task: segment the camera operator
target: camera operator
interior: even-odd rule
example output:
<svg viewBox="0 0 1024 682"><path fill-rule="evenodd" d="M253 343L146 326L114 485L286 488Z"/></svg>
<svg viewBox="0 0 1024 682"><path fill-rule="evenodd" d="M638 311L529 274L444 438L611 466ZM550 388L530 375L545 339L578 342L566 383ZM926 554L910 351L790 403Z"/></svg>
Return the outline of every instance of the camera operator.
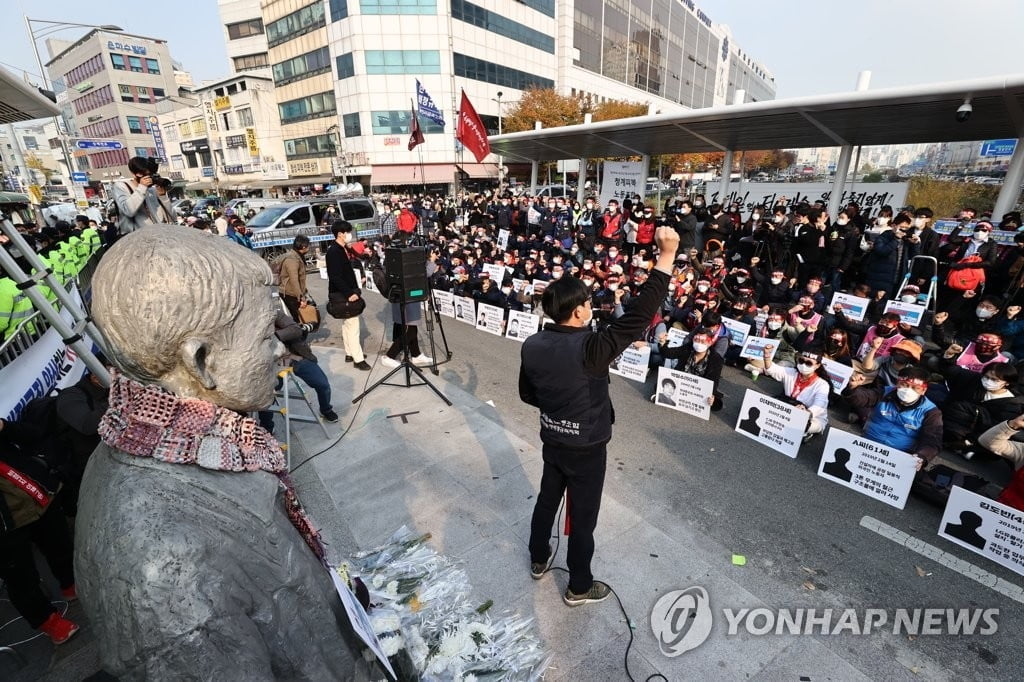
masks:
<svg viewBox="0 0 1024 682"><path fill-rule="evenodd" d="M157 224L160 211L160 201L153 187L159 177L157 173L159 164L156 159L135 156L128 162L128 169L132 176L131 180L120 180L113 183L112 192L118 213L117 222L117 233L122 236L145 226Z"/></svg>

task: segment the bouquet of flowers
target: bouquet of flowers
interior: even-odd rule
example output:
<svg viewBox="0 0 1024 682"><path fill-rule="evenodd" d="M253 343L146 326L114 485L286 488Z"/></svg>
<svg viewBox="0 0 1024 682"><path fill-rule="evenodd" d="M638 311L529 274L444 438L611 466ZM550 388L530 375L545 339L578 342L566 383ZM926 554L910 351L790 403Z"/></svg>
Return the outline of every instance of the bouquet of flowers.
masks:
<svg viewBox="0 0 1024 682"><path fill-rule="evenodd" d="M508 614L493 618L488 613L491 602L475 608L469 602L470 585L465 571L425 544L431 535L416 535L403 525L384 545L355 555L341 569L342 575L358 576L366 584L370 597L369 619L384 651L400 679L430 682L473 682L515 680L533 681L541 678L551 658L541 648L530 619Z"/></svg>

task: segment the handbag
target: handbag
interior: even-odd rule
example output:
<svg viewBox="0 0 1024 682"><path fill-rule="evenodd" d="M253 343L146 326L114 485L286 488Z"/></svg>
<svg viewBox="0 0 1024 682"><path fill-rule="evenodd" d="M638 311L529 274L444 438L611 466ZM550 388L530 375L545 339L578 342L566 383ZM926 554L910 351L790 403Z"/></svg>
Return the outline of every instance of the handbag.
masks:
<svg viewBox="0 0 1024 682"><path fill-rule="evenodd" d="M348 296L340 292L329 293L329 298L326 308L328 314L337 319L347 319L358 316L365 310L366 304L365 300L360 296L354 301L350 301Z"/></svg>
<svg viewBox="0 0 1024 682"><path fill-rule="evenodd" d="M320 314L315 302L309 302L306 306L298 308L299 318L299 322L302 324L313 324L315 329L319 327L320 323Z"/></svg>

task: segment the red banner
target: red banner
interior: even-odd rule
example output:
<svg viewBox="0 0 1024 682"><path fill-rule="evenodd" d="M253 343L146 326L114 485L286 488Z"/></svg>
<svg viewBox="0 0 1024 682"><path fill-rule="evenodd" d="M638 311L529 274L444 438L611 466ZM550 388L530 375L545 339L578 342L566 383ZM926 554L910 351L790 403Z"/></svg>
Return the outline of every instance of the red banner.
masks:
<svg viewBox="0 0 1024 682"><path fill-rule="evenodd" d="M485 157L490 153L490 146L486 128L470 102L464 91L462 91L456 135L457 139L468 149L472 152L478 163L482 162Z"/></svg>
<svg viewBox="0 0 1024 682"><path fill-rule="evenodd" d="M411 129L411 135L408 144L408 150L411 151L418 145L424 143L424 136L419 123L417 113L415 109L412 110Z"/></svg>

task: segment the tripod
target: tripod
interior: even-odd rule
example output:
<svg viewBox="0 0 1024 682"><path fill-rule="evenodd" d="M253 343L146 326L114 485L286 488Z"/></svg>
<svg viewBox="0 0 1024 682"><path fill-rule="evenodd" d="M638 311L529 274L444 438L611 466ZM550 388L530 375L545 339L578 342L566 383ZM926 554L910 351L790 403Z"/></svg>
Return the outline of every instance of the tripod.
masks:
<svg viewBox="0 0 1024 682"><path fill-rule="evenodd" d="M408 324L404 291L398 292L394 286L389 293L388 299L399 305L402 327L402 359L399 365L352 400L353 405L378 387L383 385L397 387L429 386L449 407L453 403L435 386L428 379L420 367L412 362L409 351ZM404 369L406 383L387 383L395 374L400 372ZM422 381L413 384L412 378L413 373ZM433 337L431 333L430 339L431 347L433 352ZM436 363L432 371L437 375ZM428 310L432 306L428 304Z"/></svg>

